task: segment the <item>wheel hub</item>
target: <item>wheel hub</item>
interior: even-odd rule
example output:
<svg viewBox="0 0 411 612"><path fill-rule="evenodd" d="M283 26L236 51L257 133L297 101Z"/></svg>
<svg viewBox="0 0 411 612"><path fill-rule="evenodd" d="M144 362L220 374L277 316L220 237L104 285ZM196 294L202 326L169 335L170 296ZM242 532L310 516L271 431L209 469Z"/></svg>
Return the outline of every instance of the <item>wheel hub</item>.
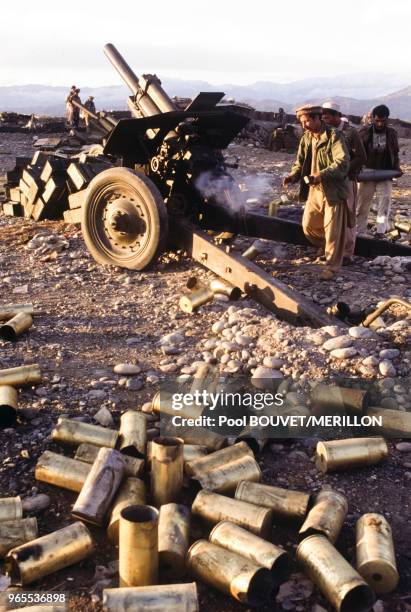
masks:
<svg viewBox="0 0 411 612"><path fill-rule="evenodd" d="M104 223L105 231L114 244L123 247L129 247L138 246L140 241L146 230L146 223L143 217L142 211L138 209L135 203L125 197L119 197L112 201L107 205Z"/></svg>

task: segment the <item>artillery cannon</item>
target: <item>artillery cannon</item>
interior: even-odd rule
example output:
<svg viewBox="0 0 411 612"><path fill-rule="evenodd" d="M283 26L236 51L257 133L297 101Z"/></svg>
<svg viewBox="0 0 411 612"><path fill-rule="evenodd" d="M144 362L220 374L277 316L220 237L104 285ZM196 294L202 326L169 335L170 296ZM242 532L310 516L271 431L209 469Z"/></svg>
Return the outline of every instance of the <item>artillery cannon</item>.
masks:
<svg viewBox="0 0 411 612"><path fill-rule="evenodd" d="M114 46L108 43L103 50L132 92L127 102L134 118L116 121L108 116L94 118L105 132L104 154L121 162L121 167L114 167L99 173L88 185L82 207L82 232L88 249L97 262L141 271L157 259L168 243L184 248L193 258L285 318L314 325L326 325L333 320L317 306L265 272L252 262L217 245L203 230L240 234L298 244L308 244L299 224L246 211L242 203L242 194L230 174L222 152L247 123L248 118L218 104L224 96L223 92L199 93L184 110L179 110L164 90L156 75L145 75L138 78ZM357 240L357 253L369 255L384 253L374 240ZM405 254L400 244L394 254Z"/></svg>

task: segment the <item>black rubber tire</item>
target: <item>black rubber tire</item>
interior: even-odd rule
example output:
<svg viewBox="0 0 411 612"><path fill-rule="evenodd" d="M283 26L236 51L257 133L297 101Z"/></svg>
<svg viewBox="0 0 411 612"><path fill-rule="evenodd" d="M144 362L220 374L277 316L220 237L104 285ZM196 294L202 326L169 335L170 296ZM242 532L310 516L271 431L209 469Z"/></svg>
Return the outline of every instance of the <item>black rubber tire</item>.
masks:
<svg viewBox="0 0 411 612"><path fill-rule="evenodd" d="M92 257L100 264L107 264L135 270L143 270L159 257L166 245L168 237L168 217L167 210L159 190L149 178L128 168L116 167L101 172L90 182L86 199L82 207L82 216L81 227L85 243ZM122 252L111 243L110 239L104 229L104 213L111 196L119 193L128 195L144 213L146 231L143 245L135 252L126 249Z"/></svg>

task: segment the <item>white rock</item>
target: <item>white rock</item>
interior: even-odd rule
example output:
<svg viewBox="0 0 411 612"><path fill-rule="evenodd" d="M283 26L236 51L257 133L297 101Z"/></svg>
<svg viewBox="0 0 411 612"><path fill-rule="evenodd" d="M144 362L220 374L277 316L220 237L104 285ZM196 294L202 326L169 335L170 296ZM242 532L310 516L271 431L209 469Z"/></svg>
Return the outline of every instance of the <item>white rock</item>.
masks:
<svg viewBox="0 0 411 612"><path fill-rule="evenodd" d="M92 390L87 393L87 398L93 400L103 399L107 396L106 395L105 391L96 389Z"/></svg>
<svg viewBox="0 0 411 612"><path fill-rule="evenodd" d="M357 327L351 327L348 331L349 335L354 338L358 339L363 338L370 338L374 337L373 331L365 327L359 327L361 326Z"/></svg>
<svg viewBox="0 0 411 612"><path fill-rule="evenodd" d="M330 354L333 358L342 359L349 358L357 354L357 350L353 347L344 347L346 348L335 349L330 352Z"/></svg>
<svg viewBox="0 0 411 612"><path fill-rule="evenodd" d="M277 369L281 368L284 364L284 360L271 356L266 356L263 361L263 365L267 367L268 368Z"/></svg>
<svg viewBox="0 0 411 612"><path fill-rule="evenodd" d="M180 343L184 342L185 338L181 333L177 332L173 332L163 336L160 340L160 344L180 344Z"/></svg>
<svg viewBox="0 0 411 612"><path fill-rule="evenodd" d="M387 329L392 330L396 330L407 329L409 328L411 324L409 320L402 319L395 322L388 326Z"/></svg>
<svg viewBox="0 0 411 612"><path fill-rule="evenodd" d="M322 331L333 337L338 337L341 332L341 327L334 325L336 326L333 326L329 325L331 326L326 326L321 328L321 332Z"/></svg>
<svg viewBox="0 0 411 612"><path fill-rule="evenodd" d="M328 340L323 344L323 348L328 351L332 351L336 349L341 349L346 348L351 346L353 341L351 337L347 335L343 335L341 336L337 336L332 338Z"/></svg>
<svg viewBox="0 0 411 612"><path fill-rule="evenodd" d="M226 325L227 324L223 321L216 321L212 326L212 332L216 334L220 333L221 332L225 329Z"/></svg>
<svg viewBox="0 0 411 612"><path fill-rule="evenodd" d="M113 426L114 422L111 414L109 410L104 406L102 406L94 416L94 420L101 425L107 427Z"/></svg>
<svg viewBox="0 0 411 612"><path fill-rule="evenodd" d="M235 337L235 342L241 346L248 346L253 342L253 338L250 337L250 336L239 334L238 333Z"/></svg>
<svg viewBox="0 0 411 612"><path fill-rule="evenodd" d="M390 360L386 359L382 361L381 361L379 365L379 370L382 375L386 377L395 377L396 375L396 370L394 366Z"/></svg>
<svg viewBox="0 0 411 612"><path fill-rule="evenodd" d="M400 355L400 351L397 349L384 349L380 351L379 356L380 358L384 360L386 359L390 360Z"/></svg>
<svg viewBox="0 0 411 612"><path fill-rule="evenodd" d="M367 357L361 362L366 366L369 367L375 367L379 365L379 361L378 358L372 355Z"/></svg>
<svg viewBox="0 0 411 612"><path fill-rule="evenodd" d="M139 374L141 371L141 367L135 364L130 364L123 363L119 364L114 365L114 373L129 376Z"/></svg>
<svg viewBox="0 0 411 612"><path fill-rule="evenodd" d="M251 381L254 386L260 389L272 389L275 385L274 380L283 379L283 374L277 370L260 366L254 370Z"/></svg>

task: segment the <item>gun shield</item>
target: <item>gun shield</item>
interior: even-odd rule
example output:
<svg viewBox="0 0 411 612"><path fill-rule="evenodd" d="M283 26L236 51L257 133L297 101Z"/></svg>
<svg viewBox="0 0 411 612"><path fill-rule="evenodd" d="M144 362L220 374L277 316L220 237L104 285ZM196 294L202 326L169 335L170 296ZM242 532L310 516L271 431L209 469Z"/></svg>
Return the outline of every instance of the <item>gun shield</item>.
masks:
<svg viewBox="0 0 411 612"><path fill-rule="evenodd" d="M371 588L355 570L349 564L328 539L322 535L313 535L304 539L297 548L296 557L297 561L307 575L316 585L327 599L338 612L368 612L372 607L375 601L375 597Z"/></svg>
<svg viewBox="0 0 411 612"><path fill-rule="evenodd" d="M122 484L115 498L107 530L110 541L114 544L118 544L119 536L119 526L121 511L124 508L133 505L144 505L146 502L146 494L144 481L137 478L127 478Z"/></svg>
<svg viewBox="0 0 411 612"><path fill-rule="evenodd" d="M35 364L31 365L21 366L8 369L0 370L0 385L8 385L18 387L27 385L38 384L41 380L41 373L39 365Z"/></svg>
<svg viewBox="0 0 411 612"><path fill-rule="evenodd" d="M11 550L5 560L6 570L10 576L13 584L22 586L33 582L63 568L82 560L93 551L93 542L87 527L80 522L76 522L68 526L20 546Z"/></svg>
<svg viewBox="0 0 411 612"><path fill-rule="evenodd" d="M209 538L210 542L230 551L236 553L260 566L267 568L271 573L273 581L277 584L280 584L288 579L291 572L291 560L287 552L283 549L251 533L247 530L239 526L228 521L222 521L215 526L211 532Z"/></svg>
<svg viewBox="0 0 411 612"><path fill-rule="evenodd" d="M332 490L322 490L316 497L314 504L300 529L299 534L300 540L315 534L321 534L327 537L333 544L337 541L340 531L348 510L347 499L339 492Z"/></svg>
<svg viewBox="0 0 411 612"><path fill-rule="evenodd" d="M183 450L184 443L180 438L170 437L160 437L152 441L151 448L152 453L151 468L151 492L154 505L158 507L171 502L177 502L179 498L183 484L184 469Z"/></svg>
<svg viewBox="0 0 411 612"><path fill-rule="evenodd" d="M91 424L60 417L57 422L56 426L52 431L51 436L54 441L72 445L78 445L82 443L88 443L102 447L115 448L118 437L118 432L113 430Z"/></svg>
<svg viewBox="0 0 411 612"><path fill-rule="evenodd" d="M110 589L103 590L103 612L199 612L197 586L194 582L186 584L172 584L141 587L137 587Z"/></svg>
<svg viewBox="0 0 411 612"><path fill-rule="evenodd" d="M17 390L12 386L4 385L6 386L0 386L0 428L7 428L11 426L15 423L17 417L18 397Z"/></svg>
<svg viewBox="0 0 411 612"><path fill-rule="evenodd" d="M370 585L376 593L388 593L394 590L398 584L399 578L396 564L394 546L391 528L384 516L376 513L366 513L357 521L356 528L356 552L357 562L356 564L358 571Z"/></svg>
<svg viewBox="0 0 411 612"><path fill-rule="evenodd" d="M25 543L35 539L38 534L36 518L24 518L24 519L0 522L0 559L4 558L10 550Z"/></svg>
<svg viewBox="0 0 411 612"><path fill-rule="evenodd" d="M92 467L90 464L63 456L46 450L39 458L35 470L35 479L41 481L76 492L80 492Z"/></svg>
<svg viewBox="0 0 411 612"><path fill-rule="evenodd" d="M119 571L120 587L145 586L157 584L158 580L158 510L152 506L140 505L133 505L122 509L120 514L119 535Z"/></svg>
<svg viewBox="0 0 411 612"><path fill-rule="evenodd" d="M0 498L0 523L4 521L12 521L17 520L22 518L23 511L21 499L18 495L17 497Z"/></svg>
<svg viewBox="0 0 411 612"><path fill-rule="evenodd" d="M74 459L91 464L94 462L101 447L86 443L81 443L78 447L75 454ZM144 460L126 455L123 455L124 471L125 476L138 477L142 475L144 470Z"/></svg>
<svg viewBox="0 0 411 612"><path fill-rule="evenodd" d="M118 447L122 454L134 457L140 458L144 457L146 453L147 433L147 420L144 413L133 410L129 410L122 414L120 421L120 428L119 432L120 436L120 442Z"/></svg>
<svg viewBox="0 0 411 612"><path fill-rule="evenodd" d="M190 510L185 506L180 504L170 503L161 506L159 514L158 539L159 563L161 576L167 579L174 579L181 578L185 573L185 559L189 546L190 520Z"/></svg>
<svg viewBox="0 0 411 612"><path fill-rule="evenodd" d="M300 492L258 483L250 482L240 482L237 487L235 494L236 499L271 509L274 516L286 519L303 520L307 513L310 500L310 496L308 493Z"/></svg>
<svg viewBox="0 0 411 612"><path fill-rule="evenodd" d="M233 493L240 481L250 481L257 482L261 481L262 475L259 465L253 456L245 455L223 466L217 467L207 472L201 472L197 475L191 477L200 483L202 488L217 492L226 494Z"/></svg>
<svg viewBox="0 0 411 612"><path fill-rule="evenodd" d="M20 312L11 319L4 324L0 326L0 337L4 340L10 341L14 341L28 329L33 325L33 319L31 315L23 312Z"/></svg>
<svg viewBox="0 0 411 612"><path fill-rule="evenodd" d="M336 470L355 468L360 466L377 464L388 456L388 447L386 441L380 437L370 438L358 438L318 442L316 449L316 468L325 473Z"/></svg>

